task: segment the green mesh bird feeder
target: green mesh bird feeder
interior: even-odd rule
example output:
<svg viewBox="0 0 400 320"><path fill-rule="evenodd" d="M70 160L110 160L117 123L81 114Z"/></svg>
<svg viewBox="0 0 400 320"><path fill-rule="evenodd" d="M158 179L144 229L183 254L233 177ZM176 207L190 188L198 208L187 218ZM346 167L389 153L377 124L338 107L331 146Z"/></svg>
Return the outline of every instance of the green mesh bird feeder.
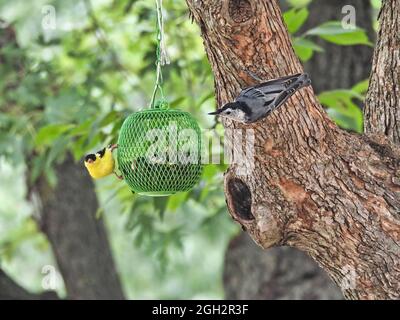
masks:
<svg viewBox="0 0 400 320"><path fill-rule="evenodd" d="M165 196L190 190L199 182L203 167L201 161L202 142L200 128L197 122L190 113L177 110L169 109L168 104L165 100L161 85L162 81L161 66L168 62L163 45L163 25L161 0L156 0L157 6L157 73L156 83L149 109L133 113L123 122L118 141L118 167L124 179L133 192L144 195L153 196ZM160 101L154 102L158 92L161 96Z"/></svg>

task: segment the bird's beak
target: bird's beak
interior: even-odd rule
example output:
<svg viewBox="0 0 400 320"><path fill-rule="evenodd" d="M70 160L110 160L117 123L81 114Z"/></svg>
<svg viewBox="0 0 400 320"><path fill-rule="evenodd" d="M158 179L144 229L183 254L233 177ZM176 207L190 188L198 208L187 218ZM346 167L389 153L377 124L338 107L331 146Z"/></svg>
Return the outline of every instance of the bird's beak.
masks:
<svg viewBox="0 0 400 320"><path fill-rule="evenodd" d="M95 162L91 159L89 159L85 162L90 163L88 164Z"/></svg>
<svg viewBox="0 0 400 320"><path fill-rule="evenodd" d="M209 115L219 115L221 113L221 109L216 110L215 112L211 112L207 114Z"/></svg>
<svg viewBox="0 0 400 320"><path fill-rule="evenodd" d="M111 151L112 151L117 148L118 148L118 144L115 144L111 145L111 149L110 147Z"/></svg>

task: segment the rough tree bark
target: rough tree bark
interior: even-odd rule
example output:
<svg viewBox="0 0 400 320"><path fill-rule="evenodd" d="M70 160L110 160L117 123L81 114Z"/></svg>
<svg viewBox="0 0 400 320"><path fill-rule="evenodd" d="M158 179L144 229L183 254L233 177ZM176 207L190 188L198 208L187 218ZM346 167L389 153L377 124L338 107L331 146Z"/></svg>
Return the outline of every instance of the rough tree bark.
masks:
<svg viewBox="0 0 400 320"><path fill-rule="evenodd" d="M374 56L372 73L370 80L370 85L366 102L365 119L365 131L369 134L383 134L389 138L393 143L400 144L400 0L384 1L379 20L381 25Z"/></svg>
<svg viewBox="0 0 400 320"><path fill-rule="evenodd" d="M229 121L224 122L225 128L253 129L255 133L255 164L247 176L241 175L242 164L232 163L225 177L225 191L230 215L243 226L257 243L264 248L280 245L292 246L308 252L328 273L341 288L346 298L361 299L392 299L400 297L400 186L399 149L382 135L356 135L345 132L332 123L316 99L312 88L306 88L294 96L281 108L262 121L249 125L243 125ZM214 72L217 101L219 106L233 99L243 87L254 84L253 80L243 70L248 69L266 79L304 71L294 52L278 5L276 1L222 0L187 0L191 13L200 27L207 54ZM394 0L385 2L380 17L381 21L389 20L392 25L391 29L380 33L380 40L387 52L394 53L399 40L393 25L400 22L394 19L400 9L400 0ZM387 88L387 95L398 95L398 84ZM375 67L382 68L388 62L375 59ZM385 74L378 72L379 82ZM232 144L236 148L242 148L241 144ZM387 41L389 36L396 40ZM382 98L376 93L377 101Z"/></svg>
<svg viewBox="0 0 400 320"><path fill-rule="evenodd" d="M278 247L272 248L266 251L256 246L249 236L245 233L241 233L238 237L234 238L230 243L226 254L224 272L225 299L276 300L334 300L343 299L341 292L324 271L316 265L314 261L304 253L297 249L286 247Z"/></svg>
<svg viewBox="0 0 400 320"><path fill-rule="evenodd" d="M266 251L258 247L243 233L232 239L225 256L224 281L225 294L227 299L341 299L342 295L323 270L317 266L308 255L293 248L276 248ZM313 80L313 87L316 93L341 88L348 88L369 77L373 52L373 48L365 45L345 46L339 46L320 39L315 40L324 50L324 54L316 54L305 65L305 69L310 75ZM337 0L331 1L313 0L308 8L310 13L309 17L300 32L304 32L325 22L335 20L340 21L343 17L342 8L347 5L352 5L356 10L356 20L357 26L365 29L372 42L375 37L375 33L372 27L372 8L369 1L361 0ZM279 3L283 11L290 9L284 1ZM252 272L248 272L250 264Z"/></svg>

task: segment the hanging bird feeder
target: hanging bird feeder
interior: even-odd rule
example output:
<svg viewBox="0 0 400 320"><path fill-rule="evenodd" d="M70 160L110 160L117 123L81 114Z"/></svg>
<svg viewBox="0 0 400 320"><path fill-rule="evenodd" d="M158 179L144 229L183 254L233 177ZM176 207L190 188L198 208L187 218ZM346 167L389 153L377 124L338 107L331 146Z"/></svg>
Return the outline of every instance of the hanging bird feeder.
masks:
<svg viewBox="0 0 400 320"><path fill-rule="evenodd" d="M196 120L187 112L170 109L162 91L162 79L161 66L169 62L164 47L162 7L162 0L156 0L157 6L157 78L149 109L133 113L123 122L118 141L118 166L126 182L134 193L151 196L165 196L189 190L199 181L203 167L201 161L202 142L200 128ZM155 101L158 92L161 100Z"/></svg>

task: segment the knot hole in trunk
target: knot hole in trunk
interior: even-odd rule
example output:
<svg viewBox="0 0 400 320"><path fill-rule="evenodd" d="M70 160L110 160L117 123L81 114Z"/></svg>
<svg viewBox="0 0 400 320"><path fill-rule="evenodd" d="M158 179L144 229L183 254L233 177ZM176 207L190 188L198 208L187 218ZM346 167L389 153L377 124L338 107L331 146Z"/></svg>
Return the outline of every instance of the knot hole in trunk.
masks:
<svg viewBox="0 0 400 320"><path fill-rule="evenodd" d="M227 185L229 196L229 202L232 206L234 218L236 218L241 222L250 221L255 219L251 211L252 199L250 190L248 186L241 180L237 178L230 178Z"/></svg>
<svg viewBox="0 0 400 320"><path fill-rule="evenodd" d="M243 23L249 20L253 15L253 10L251 4L249 0L229 0L228 8L229 12L229 14L232 20L237 23Z"/></svg>

